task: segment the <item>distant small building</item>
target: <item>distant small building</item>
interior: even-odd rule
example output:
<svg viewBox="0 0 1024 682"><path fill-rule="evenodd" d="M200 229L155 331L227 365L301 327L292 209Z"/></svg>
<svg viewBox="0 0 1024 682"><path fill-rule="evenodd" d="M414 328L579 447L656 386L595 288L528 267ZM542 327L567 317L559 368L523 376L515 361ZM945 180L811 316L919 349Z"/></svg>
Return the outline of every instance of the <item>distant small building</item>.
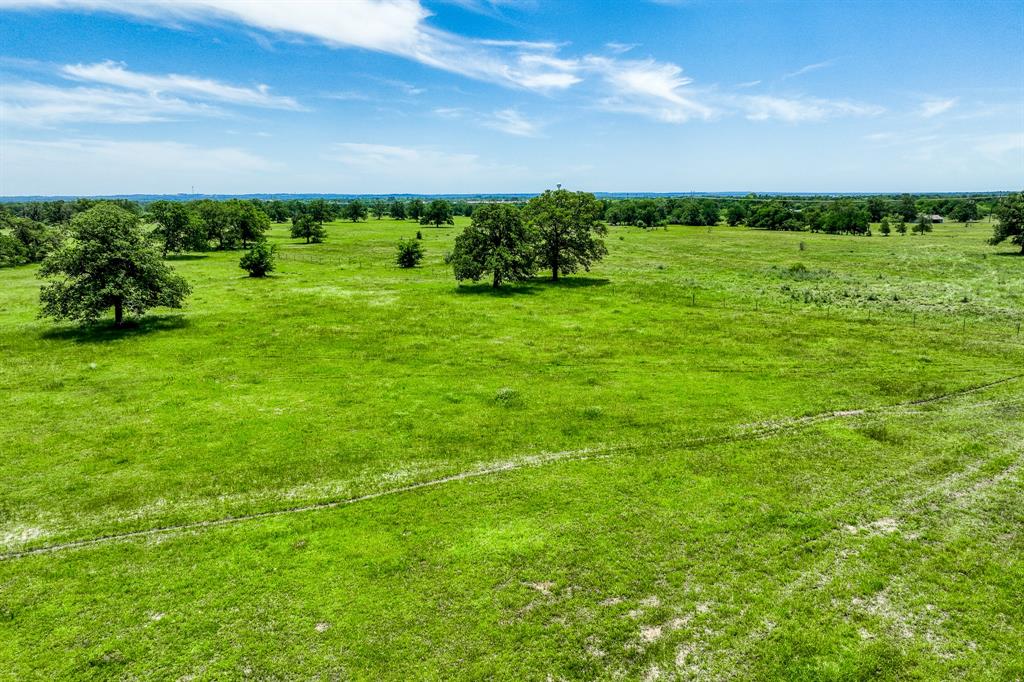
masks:
<svg viewBox="0 0 1024 682"><path fill-rule="evenodd" d="M926 216L933 223L943 223L944 221L943 216L936 214L930 214Z"/></svg>

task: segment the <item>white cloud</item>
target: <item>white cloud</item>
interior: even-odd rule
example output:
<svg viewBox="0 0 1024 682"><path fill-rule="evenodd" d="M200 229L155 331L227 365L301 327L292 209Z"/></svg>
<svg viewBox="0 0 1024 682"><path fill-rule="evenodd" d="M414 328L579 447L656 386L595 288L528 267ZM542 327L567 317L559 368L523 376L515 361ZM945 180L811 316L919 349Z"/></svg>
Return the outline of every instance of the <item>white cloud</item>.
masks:
<svg viewBox="0 0 1024 682"><path fill-rule="evenodd" d="M514 53L522 50L547 52L554 46L550 43L532 43L524 41L480 43L427 25L424 20L431 14L416 0L346 0L342 2L326 2L319 0L291 0L287 3L256 0L165 0L159 3L140 0L0 0L0 8L71 9L110 12L168 24L232 22L274 34L310 38L332 47L355 47L402 56L430 66L469 77L515 87L542 90L566 88L579 81L549 64L519 59Z"/></svg>
<svg viewBox="0 0 1024 682"><path fill-rule="evenodd" d="M484 120L483 125L511 135L526 137L537 137L540 132L540 125L525 118L516 109L506 109L494 112L489 118Z"/></svg>
<svg viewBox="0 0 1024 682"><path fill-rule="evenodd" d="M404 147L391 145L346 142L335 144L329 157L344 164L366 170L374 170L397 169L408 165L419 166L429 165L433 166L476 165L478 158L476 154L454 154L427 148Z"/></svg>
<svg viewBox="0 0 1024 682"><path fill-rule="evenodd" d="M953 108L958 102L958 98L938 99L937 98L925 100L920 106L919 115L925 118L931 118L937 116L946 112Z"/></svg>
<svg viewBox="0 0 1024 682"><path fill-rule="evenodd" d="M326 92L319 95L323 98L342 101L369 101L372 99L368 94L352 90L347 90L345 91Z"/></svg>
<svg viewBox="0 0 1024 682"><path fill-rule="evenodd" d="M858 117L875 116L884 112L884 108L874 105L843 100L833 100L811 97L780 97L764 95L740 97L736 103L745 112L748 119L753 121L780 120L788 123L815 122L838 117Z"/></svg>
<svg viewBox="0 0 1024 682"><path fill-rule="evenodd" d="M463 107L442 107L434 109L434 113L442 118L455 119L463 117L469 110Z"/></svg>
<svg viewBox="0 0 1024 682"><path fill-rule="evenodd" d="M297 110L302 108L293 98L270 95L269 86L241 87L206 78L176 74L156 75L129 71L124 64L108 60L100 63L67 65L62 68L61 73L68 78L158 95L170 94L205 100L212 100L239 105Z"/></svg>
<svg viewBox="0 0 1024 682"><path fill-rule="evenodd" d="M0 118L5 124L34 127L44 127L68 123L91 123L132 124L167 121L196 116L224 116L223 110L207 104L189 102L175 97L119 91L105 88L77 87L67 88L30 82L5 84L0 93Z"/></svg>
<svg viewBox="0 0 1024 682"><path fill-rule="evenodd" d="M585 59L586 66L599 74L611 86L612 94L601 101L600 106L606 110L639 113L665 122L680 123L695 118L709 119L716 113L713 108L698 101L696 92L687 87L692 83L692 79L682 76L682 69L675 64L659 62L652 60L616 60L592 56Z"/></svg>
<svg viewBox="0 0 1024 682"><path fill-rule="evenodd" d="M617 54L623 54L630 51L639 45L635 43L629 44L612 41L605 43L605 47L611 52Z"/></svg>
<svg viewBox="0 0 1024 682"><path fill-rule="evenodd" d="M485 114L463 107L443 107L434 109L434 114L442 118L452 120L464 120L511 135L523 137L538 137L541 132L541 125L524 117L517 109L509 108Z"/></svg>
<svg viewBox="0 0 1024 682"><path fill-rule="evenodd" d="M7 140L3 143L0 171L6 195L34 194L44 187L67 194L156 193L187 191L191 186L215 188L219 191L252 191L252 182L263 174L280 170L277 164L240 148L199 146L171 141L123 141L100 139L66 139L57 141Z"/></svg>
<svg viewBox="0 0 1024 682"><path fill-rule="evenodd" d="M563 43L558 43L547 41L502 40L494 39L477 39L476 43L484 46L507 47L538 51L556 51Z"/></svg>
<svg viewBox="0 0 1024 682"><path fill-rule="evenodd" d="M800 76L810 72L829 67L834 64L835 60L833 59L817 63L809 64L794 71L783 75L782 78L784 80Z"/></svg>
<svg viewBox="0 0 1024 682"><path fill-rule="evenodd" d="M816 121L839 116L865 116L880 113L882 108L842 100L772 97L727 98L696 88L678 64L650 59L626 59L616 56L633 47L620 43L607 43L612 55L560 56L561 44L545 41L469 39L428 25L429 12L416 0L347 0L340 2L301 0L280 3L257 0L166 0L160 3L143 0L0 0L0 7L72 9L118 13L178 27L190 23L231 23L270 35L314 40L330 47L355 47L396 55L443 70L508 87L554 94L580 85L591 102L603 110L632 113L672 124L711 119L728 111L742 111L751 120ZM195 77L133 73L117 63L70 67L69 74L130 88L158 96L162 93L221 102L297 108L291 98L271 95L265 86L248 88ZM828 61L808 65L786 76L791 78L832 64ZM420 88L404 83L406 94L420 94ZM529 129L506 119L504 129ZM354 99L351 93L343 93L342 98ZM757 80L739 86L752 87Z"/></svg>
<svg viewBox="0 0 1024 682"><path fill-rule="evenodd" d="M739 83L734 87L741 88L748 88L756 86L763 82L760 80L753 80Z"/></svg>

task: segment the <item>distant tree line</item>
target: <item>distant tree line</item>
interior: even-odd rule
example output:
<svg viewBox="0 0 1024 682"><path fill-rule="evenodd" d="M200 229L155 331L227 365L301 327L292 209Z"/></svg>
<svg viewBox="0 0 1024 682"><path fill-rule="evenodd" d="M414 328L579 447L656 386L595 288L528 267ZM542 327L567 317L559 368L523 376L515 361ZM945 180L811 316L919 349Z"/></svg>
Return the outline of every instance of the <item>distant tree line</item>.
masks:
<svg viewBox="0 0 1024 682"><path fill-rule="evenodd" d="M715 199L693 199L670 197L654 199L649 198L616 200L603 202L603 219L612 225L625 225L646 228L651 228L670 224L683 225L709 226L719 224L721 217L721 205Z"/></svg>
<svg viewBox="0 0 1024 682"><path fill-rule="evenodd" d="M983 204L971 197L961 198L954 197L917 199L908 193L895 197L873 196L865 198L844 197L829 199L814 197L760 197L753 195L728 202L724 216L726 223L733 226L742 225L757 229L820 232L834 234L871 235L870 225L879 222L882 234L887 235L894 229L899 233L906 233L905 225L910 224L916 226L910 230L915 233L931 232L932 215L946 217L957 222L972 222L980 219L983 211L987 214L993 209L991 204Z"/></svg>
<svg viewBox="0 0 1024 682"><path fill-rule="evenodd" d="M163 261L171 253L194 250L248 248L239 265L253 276L262 276L273 270L275 250L265 240L275 202L232 199L183 202L157 200L143 207L128 201L36 202L49 208L13 211L0 204L0 266L42 262L39 274L48 280L41 290L42 315L91 322L105 310L114 309L115 324L122 325L124 313L141 314L150 307L180 307L191 287ZM476 204L469 210L473 220L456 239L453 251L446 257L457 280L477 281L489 275L494 286L531 277L539 270L549 270L553 279L588 268L608 253L602 238L610 221L633 219L633 225L654 226L665 220L703 221L710 225L722 207L711 199L640 199L609 202L597 200L593 194L563 190L559 187L521 203ZM725 203L725 222L768 230L806 230L842 234L867 234L875 212L882 211L878 221L881 234L914 232L930 232L932 219L912 196L904 195L879 202L879 196L860 200L850 197L821 201L750 197ZM317 199L301 202L282 202L294 236L311 243L325 239L324 223L341 216L358 221L381 207L363 205L360 199L339 203ZM1003 195L988 209L996 219L991 245L1007 241L1024 249L1024 192ZM409 202L393 202L381 216L396 212L425 225L453 225L456 204L438 198L428 204L416 199ZM398 265L412 268L424 257L419 232L416 240L404 240L399 246ZM944 204L926 203L923 207L971 216L982 202L969 198L951 199ZM30 217L58 217L56 223Z"/></svg>

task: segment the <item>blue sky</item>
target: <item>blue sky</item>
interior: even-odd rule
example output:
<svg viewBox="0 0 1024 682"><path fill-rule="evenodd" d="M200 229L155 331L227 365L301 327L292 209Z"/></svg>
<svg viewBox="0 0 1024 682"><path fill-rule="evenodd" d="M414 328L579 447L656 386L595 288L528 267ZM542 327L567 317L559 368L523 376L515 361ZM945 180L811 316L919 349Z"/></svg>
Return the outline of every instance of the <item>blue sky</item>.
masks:
<svg viewBox="0 0 1024 682"><path fill-rule="evenodd" d="M1024 2L700 2L416 0L264 1L0 0L0 195L204 192L472 193L539 191L557 184L594 191L938 191L1018 189L1024 186Z"/></svg>

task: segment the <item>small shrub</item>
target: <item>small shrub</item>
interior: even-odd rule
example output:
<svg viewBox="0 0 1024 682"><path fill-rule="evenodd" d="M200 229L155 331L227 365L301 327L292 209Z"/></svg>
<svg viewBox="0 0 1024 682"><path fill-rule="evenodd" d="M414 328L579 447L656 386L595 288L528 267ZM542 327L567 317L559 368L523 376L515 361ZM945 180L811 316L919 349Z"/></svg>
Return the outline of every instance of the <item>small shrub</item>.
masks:
<svg viewBox="0 0 1024 682"><path fill-rule="evenodd" d="M251 247L251 249L242 256L239 263L240 268L247 271L250 277L263 277L275 269L277 250L276 246L269 246L264 242L258 242Z"/></svg>
<svg viewBox="0 0 1024 682"><path fill-rule="evenodd" d="M423 238L422 232L418 230L417 229L416 235L416 239L418 240L422 240Z"/></svg>
<svg viewBox="0 0 1024 682"><path fill-rule="evenodd" d="M868 423L858 428L857 431L866 437L883 444L897 444L901 443L905 440L899 433L892 430L884 423Z"/></svg>
<svg viewBox="0 0 1024 682"><path fill-rule="evenodd" d="M398 242L397 248L396 263L403 268L411 268L417 266L421 261L424 255L424 249L418 240L404 239Z"/></svg>
<svg viewBox="0 0 1024 682"><path fill-rule="evenodd" d="M519 402L519 394L515 389L508 387L501 387L495 394L494 399L498 404L508 406L516 404Z"/></svg>

